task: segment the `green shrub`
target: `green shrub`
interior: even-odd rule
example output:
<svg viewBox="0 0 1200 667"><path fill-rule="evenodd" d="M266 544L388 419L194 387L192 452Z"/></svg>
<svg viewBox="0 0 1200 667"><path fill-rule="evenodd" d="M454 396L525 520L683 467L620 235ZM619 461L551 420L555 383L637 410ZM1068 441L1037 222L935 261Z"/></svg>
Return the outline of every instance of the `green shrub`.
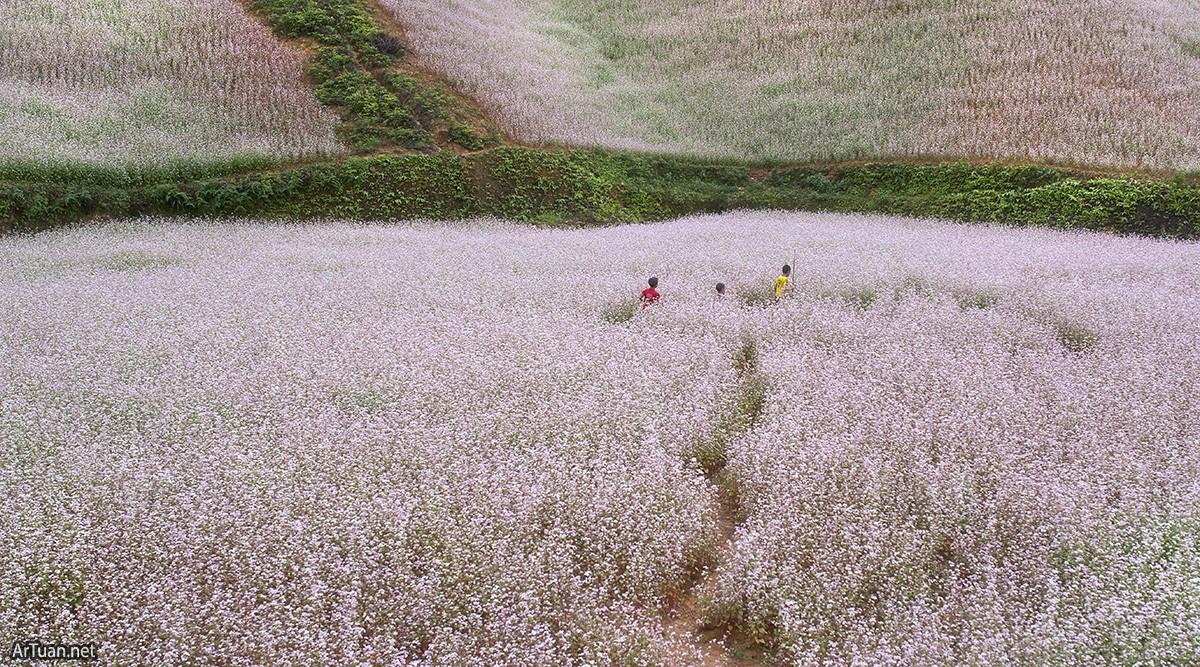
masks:
<svg viewBox="0 0 1200 667"><path fill-rule="evenodd" d="M388 54L379 46L392 47L383 31L376 23L361 0L254 0L253 7L264 14L268 23L281 37L311 39L323 45L350 48L368 63L378 65L386 63L394 54Z"/></svg>
<svg viewBox="0 0 1200 667"><path fill-rule="evenodd" d="M776 300L773 289L764 283L740 292L740 296L744 304L751 307L765 307L774 304Z"/></svg>
<svg viewBox="0 0 1200 667"><path fill-rule="evenodd" d="M839 294L841 301L849 307L860 312L868 309L879 299L879 293L877 289L873 287L864 286L864 287L845 289Z"/></svg>
<svg viewBox="0 0 1200 667"><path fill-rule="evenodd" d="M266 14L269 23L281 37L313 39L320 45L309 64L308 73L315 85L318 100L338 111L343 122L338 131L339 138L357 153L371 153L389 147L419 150L431 148L434 144L430 120L422 117L429 94L422 89L424 97L415 100L408 91L392 87L393 74L375 71L406 55L403 43L377 25L361 0L258 0L254 6ZM447 114L456 104L452 98L437 99L440 114Z"/></svg>
<svg viewBox="0 0 1200 667"><path fill-rule="evenodd" d="M1095 348L1099 341L1098 334L1083 326L1075 323L1064 321L1059 321L1054 324L1055 337L1066 351L1075 354L1082 354L1090 351Z"/></svg>
<svg viewBox="0 0 1200 667"><path fill-rule="evenodd" d="M458 104L449 94L410 75L393 72L385 75L385 80L398 97L406 101L418 115L433 120L449 120L454 117Z"/></svg>
<svg viewBox="0 0 1200 667"><path fill-rule="evenodd" d="M602 308L600 315L602 319L610 324L617 325L622 324L631 320L636 316L639 310L639 306L638 302L632 299L625 299L607 304Z"/></svg>
<svg viewBox="0 0 1200 667"><path fill-rule="evenodd" d="M974 309L981 310L991 308L999 303L1000 297L992 292L976 290L960 290L955 293L955 298L959 306L963 310L970 310Z"/></svg>
<svg viewBox="0 0 1200 667"><path fill-rule="evenodd" d="M380 53L393 58L400 58L407 54L407 50L402 41L398 38L392 35L380 32L371 37L371 43Z"/></svg>
<svg viewBox="0 0 1200 667"><path fill-rule="evenodd" d="M741 345L735 350L733 357L733 362L735 369L740 375L757 371L759 360L758 349L756 341L752 338L747 337L743 340Z"/></svg>
<svg viewBox="0 0 1200 667"><path fill-rule="evenodd" d="M446 136L447 140L468 150L475 151L481 150L487 146L487 140L470 127L461 123L453 122L446 131Z"/></svg>
<svg viewBox="0 0 1200 667"><path fill-rule="evenodd" d="M339 138L357 152L364 153L377 151L386 144L413 149L423 149L432 146L433 139L407 105L375 79L369 72L358 68L351 54L343 48L324 47L319 49L309 68L310 75L317 84L316 95L321 102L339 110L344 121L338 132Z"/></svg>
<svg viewBox="0 0 1200 667"><path fill-rule="evenodd" d="M517 148L501 148L482 155L482 165L486 172L486 186L490 192L488 213L500 217L529 221L543 211L558 212L582 222L632 222L642 218L622 205L623 174L609 162L590 153L576 152L548 152Z"/></svg>

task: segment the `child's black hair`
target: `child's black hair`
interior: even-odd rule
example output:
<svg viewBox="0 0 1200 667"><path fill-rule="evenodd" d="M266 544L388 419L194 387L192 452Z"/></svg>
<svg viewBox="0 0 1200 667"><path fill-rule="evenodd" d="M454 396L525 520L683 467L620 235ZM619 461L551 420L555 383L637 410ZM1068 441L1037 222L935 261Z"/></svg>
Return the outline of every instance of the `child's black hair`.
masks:
<svg viewBox="0 0 1200 667"><path fill-rule="evenodd" d="M648 284L650 288L656 288L658 284L658 277L650 277L648 280Z"/></svg>
<svg viewBox="0 0 1200 667"><path fill-rule="evenodd" d="M724 293L726 287L724 283L719 281L716 285L716 291L719 293Z"/></svg>
<svg viewBox="0 0 1200 667"><path fill-rule="evenodd" d="M791 266L786 264L782 267L782 274L786 276L791 274Z"/></svg>

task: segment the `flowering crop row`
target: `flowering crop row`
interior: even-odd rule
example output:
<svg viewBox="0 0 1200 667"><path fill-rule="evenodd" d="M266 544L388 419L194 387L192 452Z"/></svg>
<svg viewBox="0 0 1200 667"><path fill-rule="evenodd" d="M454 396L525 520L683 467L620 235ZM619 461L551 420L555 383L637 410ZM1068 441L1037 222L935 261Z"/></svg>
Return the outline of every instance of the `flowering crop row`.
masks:
<svg viewBox="0 0 1200 667"><path fill-rule="evenodd" d="M102 659L121 664L399 664L450 665L693 664L684 636L663 635L657 609L718 546L717 499L699 460L737 399L734 353L752 340L767 384L765 410L753 429L725 444L726 474L739 490L741 521L708 608L773 647L775 659L795 664L1179 664L1200 652L1200 525L1200 351L1200 250L1192 244L839 216L735 214L650 226L553 232L492 223L405 226L119 223L0 242L0 625L18 636L99 642ZM796 258L796 293L779 305L751 306L780 264ZM660 276L663 301L645 312L627 306L648 274ZM727 302L711 296L718 279L730 285Z"/></svg>
<svg viewBox="0 0 1200 667"><path fill-rule="evenodd" d="M763 159L832 160L868 157L952 156L1171 169L1200 169L1200 2L1131 0L936 2L852 2L848 0L775 0L679 2L674 0L595 2L580 0L381 0L408 29L418 52L484 102L515 135L531 140Z"/></svg>
<svg viewBox="0 0 1200 667"><path fill-rule="evenodd" d="M34 164L157 165L182 161L211 162L241 156L289 158L342 152L333 131L337 118L319 104L302 79L302 55L283 46L234 0L139 0L99 3L82 0L0 0L0 145L0 160Z"/></svg>

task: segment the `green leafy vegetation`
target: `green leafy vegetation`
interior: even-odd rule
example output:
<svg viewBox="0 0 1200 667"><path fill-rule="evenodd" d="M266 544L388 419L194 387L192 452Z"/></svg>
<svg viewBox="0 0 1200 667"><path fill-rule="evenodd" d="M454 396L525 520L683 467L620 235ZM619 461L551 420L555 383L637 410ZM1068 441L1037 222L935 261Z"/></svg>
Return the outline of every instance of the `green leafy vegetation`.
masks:
<svg viewBox="0 0 1200 667"><path fill-rule="evenodd" d="M389 63L392 56L379 50L379 44L384 41L386 34L367 10L362 0L255 0L253 7L264 15L268 23L280 37L295 39L310 39L321 45L342 48L352 52L362 59L365 65L380 66Z"/></svg>
<svg viewBox="0 0 1200 667"><path fill-rule="evenodd" d="M110 270L122 272L171 267L180 264L180 259L173 257L157 255L140 251L121 251L100 259L100 265Z"/></svg>
<svg viewBox="0 0 1200 667"><path fill-rule="evenodd" d="M1055 336L1064 349L1071 353L1082 354L1092 350L1099 342L1098 334L1083 326L1075 323L1064 321L1055 322Z"/></svg>
<svg viewBox="0 0 1200 667"><path fill-rule="evenodd" d="M475 151L499 144L499 137L494 131L487 134L481 133L462 120L463 114L459 101L444 89L406 73L391 72L384 77L389 87L408 109L431 125L440 123L444 128L441 134L443 142L451 143L470 151Z"/></svg>
<svg viewBox="0 0 1200 667"><path fill-rule="evenodd" d="M962 310L984 310L992 307L996 305L1000 302L1000 296L988 291L983 291L963 289L954 291L956 300Z"/></svg>
<svg viewBox="0 0 1200 667"><path fill-rule="evenodd" d="M863 286L859 287L848 288L840 294L842 301L849 307L857 311L864 311L870 308L878 299L878 291L870 287Z"/></svg>
<svg viewBox="0 0 1200 667"><path fill-rule="evenodd" d="M625 323L633 319L636 315L639 309L638 303L632 299L626 299L606 304L601 310L600 314L602 319L610 324L616 325Z"/></svg>
<svg viewBox="0 0 1200 667"><path fill-rule="evenodd" d="M732 361L738 379L738 383L731 401L722 414L713 437L707 441L698 444L692 453L706 476L715 477L723 470L728 461L728 446L733 439L751 429L757 424L766 408L768 396L768 386L766 378L759 370L759 351L755 339L747 337L733 352ZM725 479L720 482L727 493L736 494L736 485Z"/></svg>
<svg viewBox="0 0 1200 667"><path fill-rule="evenodd" d="M430 148L433 143L432 135L424 129L415 114L396 96L370 74L359 67L353 55L344 49L335 47L321 47L309 68L310 77L317 83L316 94L321 102L340 109L344 120L338 136L357 152L364 153L376 151L387 145L413 149Z"/></svg>
<svg viewBox="0 0 1200 667"><path fill-rule="evenodd" d="M256 0L253 5L281 38L313 41L317 46L307 71L321 102L337 110L343 121L337 136L358 154L367 154L388 150L430 150L441 145L452 144L466 150L475 151L499 143L495 131L480 132L472 127L470 115L460 100L439 84L424 81L407 71L397 71L408 52L401 40L383 29L362 0Z"/></svg>
<svg viewBox="0 0 1200 667"><path fill-rule="evenodd" d="M803 199L798 208L809 208L943 217L962 221L1088 229L1184 238L1195 238L1200 217L1200 188L1182 178L1172 182L1132 177L1094 177L1046 167L890 164L855 167L821 173L809 168L784 169L768 178L768 182L796 198L779 202L784 206Z"/></svg>
<svg viewBox="0 0 1200 667"><path fill-rule="evenodd" d="M136 173L113 170L54 172L40 179L31 171L0 173L0 228L9 231L35 230L94 215L182 214L200 216L253 216L273 219L329 216L354 219L450 219L487 214L533 223L586 225L659 220L688 214L721 212L736 209L776 209L868 212L945 217L964 221L1089 229L1177 238L1200 237L1200 188L1195 184L1110 177L1091 177L1055 169L1016 167L869 165L816 169L779 168L756 180L749 167L656 156L598 151L551 151L506 146L463 156L447 151L430 154L384 155L239 173L229 166Z"/></svg>

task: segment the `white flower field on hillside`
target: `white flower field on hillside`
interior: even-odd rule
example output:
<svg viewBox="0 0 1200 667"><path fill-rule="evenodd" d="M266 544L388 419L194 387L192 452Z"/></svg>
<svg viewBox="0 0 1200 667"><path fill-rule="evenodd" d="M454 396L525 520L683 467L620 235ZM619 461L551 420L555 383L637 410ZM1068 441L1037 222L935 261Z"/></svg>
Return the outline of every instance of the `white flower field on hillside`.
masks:
<svg viewBox="0 0 1200 667"><path fill-rule="evenodd" d="M718 492L698 461L737 399L736 352L753 342L767 394L761 416L727 442L726 484L737 494L739 523L704 607L711 622L730 624L763 642L769 664L828 665L1188 664L1200 651L1200 248L1196 244L854 216L741 213L619 228L553 231L494 222L403 225L123 222L0 240L0 626L19 636L95 640L111 664L695 665L687 638L663 632L660 609L720 547ZM782 262L797 263L795 290L777 305L762 297ZM649 275L659 275L662 302L642 312L633 301ZM712 298L717 280L731 287L727 302Z"/></svg>
<svg viewBox="0 0 1200 667"><path fill-rule="evenodd" d="M425 63L449 75L493 110L493 115L515 135L528 140L677 152L706 156L794 160L840 160L879 157L944 157L1035 161L1159 169L1200 169L1200 0L1100 0L852 2L848 0L612 0L380 0L404 26Z"/></svg>
<svg viewBox="0 0 1200 667"><path fill-rule="evenodd" d="M85 0L0 0L0 162L46 165L146 166L188 161L208 163L238 156L294 158L343 152L332 131L338 117L320 105L303 79L302 53L283 46L235 0L122 0L114 3Z"/></svg>
<svg viewBox="0 0 1200 667"><path fill-rule="evenodd" d="M851 657L873 665L1020 665L1193 664L1200 653L1200 413L1196 258L1160 256L1168 265L1153 271L1127 248L1092 248L1098 256L1014 285L985 260L977 283L929 302L918 296L938 283L903 286L901 300L863 310L819 303L759 323L763 370L775 392L758 429L735 445L730 456L748 519L739 535L735 557L719 575L725 612L759 633L771 627L795 665L842 664Z"/></svg>

